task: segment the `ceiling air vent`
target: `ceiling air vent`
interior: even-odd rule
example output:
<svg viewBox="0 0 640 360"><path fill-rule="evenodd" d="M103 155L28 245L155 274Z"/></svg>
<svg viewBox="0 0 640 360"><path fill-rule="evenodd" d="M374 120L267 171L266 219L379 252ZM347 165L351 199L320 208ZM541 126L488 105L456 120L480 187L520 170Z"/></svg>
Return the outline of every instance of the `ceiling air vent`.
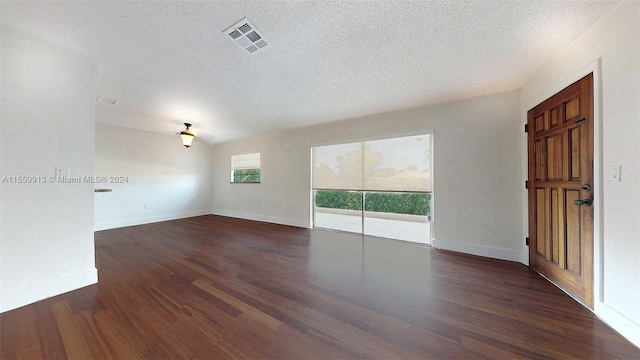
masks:
<svg viewBox="0 0 640 360"><path fill-rule="evenodd" d="M118 102L117 100L101 96L99 96L96 98L96 102L99 102L107 104L113 106L117 104Z"/></svg>
<svg viewBox="0 0 640 360"><path fill-rule="evenodd" d="M251 54L261 51L269 45L265 40L263 34L259 32L255 26L246 17L223 32L229 36L232 40L246 51Z"/></svg>

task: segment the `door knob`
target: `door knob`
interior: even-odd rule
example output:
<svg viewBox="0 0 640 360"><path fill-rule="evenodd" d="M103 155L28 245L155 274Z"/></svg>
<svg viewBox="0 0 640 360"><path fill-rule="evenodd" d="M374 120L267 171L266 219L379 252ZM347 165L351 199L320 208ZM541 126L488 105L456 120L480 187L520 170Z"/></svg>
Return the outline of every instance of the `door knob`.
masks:
<svg viewBox="0 0 640 360"><path fill-rule="evenodd" d="M591 186L589 184L585 184L581 186L581 189L586 192L592 191L591 190Z"/></svg>
<svg viewBox="0 0 640 360"><path fill-rule="evenodd" d="M579 206L581 205L585 206L589 206L592 204L592 200L588 199L576 199L578 200L574 200L574 204Z"/></svg>

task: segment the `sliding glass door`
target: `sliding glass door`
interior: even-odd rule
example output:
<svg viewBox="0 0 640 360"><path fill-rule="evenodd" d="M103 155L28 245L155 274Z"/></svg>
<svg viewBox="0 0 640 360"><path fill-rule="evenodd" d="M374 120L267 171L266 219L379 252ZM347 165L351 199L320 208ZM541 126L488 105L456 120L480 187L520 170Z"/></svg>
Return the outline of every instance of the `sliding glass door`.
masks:
<svg viewBox="0 0 640 360"><path fill-rule="evenodd" d="M429 217L428 218L431 194L425 193L403 193L381 192L369 192L365 194L365 210L363 214L364 227L363 225L364 234L407 241L430 244L431 236Z"/></svg>
<svg viewBox="0 0 640 360"><path fill-rule="evenodd" d="M362 192L352 191L326 190L318 190L314 192L314 227L351 232L361 233L363 229L362 204L363 196Z"/></svg>
<svg viewBox="0 0 640 360"><path fill-rule="evenodd" d="M352 143L313 147L313 169L314 227L353 232L382 237L430 244L431 234L431 225L430 221L432 197L431 188L431 135L420 135Z"/></svg>

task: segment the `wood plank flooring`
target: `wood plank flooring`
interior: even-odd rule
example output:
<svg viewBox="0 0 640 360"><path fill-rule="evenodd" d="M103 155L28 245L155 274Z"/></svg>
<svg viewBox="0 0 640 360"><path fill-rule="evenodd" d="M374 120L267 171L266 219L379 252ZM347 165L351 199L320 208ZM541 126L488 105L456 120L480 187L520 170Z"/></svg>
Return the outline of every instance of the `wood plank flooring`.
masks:
<svg viewBox="0 0 640 360"><path fill-rule="evenodd" d="M0 315L0 357L4 359L67 358L166 359L189 358L212 359L294 359L401 358L420 359L481 358L639 359L640 350L544 279L521 264L435 250L423 246L346 234L289 227L210 215L153 224L97 232L95 236L99 283Z"/></svg>

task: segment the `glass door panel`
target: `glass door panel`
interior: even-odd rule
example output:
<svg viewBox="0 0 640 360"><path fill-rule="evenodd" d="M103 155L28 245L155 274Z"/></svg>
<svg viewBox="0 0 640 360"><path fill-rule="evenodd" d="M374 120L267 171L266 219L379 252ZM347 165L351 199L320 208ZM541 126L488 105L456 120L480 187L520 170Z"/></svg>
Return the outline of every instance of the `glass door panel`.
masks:
<svg viewBox="0 0 640 360"><path fill-rule="evenodd" d="M328 190L318 190L314 192L314 227L335 230L362 233L362 192L352 191Z"/></svg>
<svg viewBox="0 0 640 360"><path fill-rule="evenodd" d="M364 199L365 208L364 215L364 234L369 235L414 242L426 244L430 244L431 236L430 212L431 194L425 193L402 193L380 192L366 192Z"/></svg>

